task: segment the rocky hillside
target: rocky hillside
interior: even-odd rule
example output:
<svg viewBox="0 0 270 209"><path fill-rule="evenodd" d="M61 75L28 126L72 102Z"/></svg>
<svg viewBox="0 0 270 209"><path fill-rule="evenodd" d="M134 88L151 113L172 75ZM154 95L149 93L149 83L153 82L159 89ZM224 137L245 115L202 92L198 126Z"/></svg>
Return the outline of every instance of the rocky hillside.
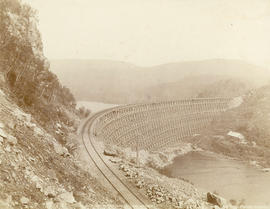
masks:
<svg viewBox="0 0 270 209"><path fill-rule="evenodd" d="M15 208L19 209L24 208L50 209L63 208L71 209L78 208L102 208L102 205L115 205L115 208L123 203L117 200L94 179L83 167L70 152L42 127L37 124L35 120L31 115L26 113L20 108L0 89L0 209L6 209ZM68 138L74 140L75 136L70 132Z"/></svg>
<svg viewBox="0 0 270 209"><path fill-rule="evenodd" d="M49 63L43 54L42 44L36 18L35 11L28 5L22 4L20 0L0 0L0 205L0 209L15 208L44 208L48 209L65 208L99 208L103 205L112 205L112 209L122 205L120 201L105 190L76 159L74 149L79 140L76 132L80 117L79 111L75 110L76 102L70 91L59 82L57 77L49 69Z"/></svg>
<svg viewBox="0 0 270 209"><path fill-rule="evenodd" d="M75 128L74 120L69 116L76 114L75 108L76 104L75 100L69 89L63 86L59 81L56 75L50 71L50 65L43 53L43 47L40 34L37 25L36 12L29 6L20 2L20 0L0 0L0 7L0 75L1 87L5 89L6 94L13 98L17 105L21 107L27 112L31 113L34 118L48 131L56 137L65 141L64 137L56 136L54 128L57 123L62 123L66 127L71 127Z"/></svg>
<svg viewBox="0 0 270 209"><path fill-rule="evenodd" d="M226 112L217 120L213 122L211 128L201 135L195 137L191 140L201 147L207 150L211 150L217 152L250 162L250 163L259 165L265 167L270 167L270 86L268 85L258 89L250 91L243 96L238 98L242 103L241 105Z"/></svg>

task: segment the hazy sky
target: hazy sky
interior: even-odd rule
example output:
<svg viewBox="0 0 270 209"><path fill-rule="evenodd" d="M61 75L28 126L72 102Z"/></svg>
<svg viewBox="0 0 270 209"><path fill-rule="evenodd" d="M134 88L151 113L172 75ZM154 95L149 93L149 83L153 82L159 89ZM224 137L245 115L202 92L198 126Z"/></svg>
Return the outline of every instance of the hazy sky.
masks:
<svg viewBox="0 0 270 209"><path fill-rule="evenodd" d="M170 62L219 58L240 59L270 68L270 0L24 0L37 9L40 21L39 26L43 38L45 55L50 59L61 58L108 59L125 61L144 66L153 65Z"/></svg>

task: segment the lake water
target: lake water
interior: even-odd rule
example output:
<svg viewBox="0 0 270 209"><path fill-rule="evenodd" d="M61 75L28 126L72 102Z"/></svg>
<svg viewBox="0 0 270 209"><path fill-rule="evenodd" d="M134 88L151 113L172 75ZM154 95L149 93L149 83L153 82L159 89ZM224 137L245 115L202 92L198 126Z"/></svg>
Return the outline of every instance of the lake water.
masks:
<svg viewBox="0 0 270 209"><path fill-rule="evenodd" d="M233 199L238 200L244 199L246 205L270 205L270 173L263 172L255 168L234 160L221 158L211 153L201 152L191 152L185 155L175 158L174 163L162 170L161 173L171 177L181 177L190 180L197 187L204 191L216 192L228 200Z"/></svg>

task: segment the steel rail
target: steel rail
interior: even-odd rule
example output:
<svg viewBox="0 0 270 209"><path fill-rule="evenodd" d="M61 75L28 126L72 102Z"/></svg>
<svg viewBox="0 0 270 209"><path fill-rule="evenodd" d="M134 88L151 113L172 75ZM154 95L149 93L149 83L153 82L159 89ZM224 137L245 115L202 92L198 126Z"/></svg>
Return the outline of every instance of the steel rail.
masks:
<svg viewBox="0 0 270 209"><path fill-rule="evenodd" d="M95 119L104 113L115 108L110 108L97 113L91 117L83 124L82 131L81 133L82 137L83 144L89 156L95 165L101 173L105 178L111 185L120 195L125 201L130 208L137 209L143 209L150 208L141 200L140 199L113 171L107 164L101 156L94 145L90 135L92 123L96 120ZM88 130L87 134L91 147L87 146L85 141L86 139L85 135Z"/></svg>

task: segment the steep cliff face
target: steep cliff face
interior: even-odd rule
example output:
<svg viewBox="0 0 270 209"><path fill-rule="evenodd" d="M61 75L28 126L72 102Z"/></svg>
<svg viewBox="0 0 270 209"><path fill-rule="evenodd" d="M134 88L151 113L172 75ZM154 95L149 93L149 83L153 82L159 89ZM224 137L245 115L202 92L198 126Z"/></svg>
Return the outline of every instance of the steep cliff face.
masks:
<svg viewBox="0 0 270 209"><path fill-rule="evenodd" d="M75 135L79 120L79 114L75 108L76 104L73 96L67 88L61 85L56 76L49 71L49 64L43 53L40 33L37 28L35 12L27 5L23 4L18 0L0 0L0 208L45 208L49 209L60 208L94 208L103 205L114 205L123 204L104 189L77 160L73 153L75 144L78 140Z"/></svg>
<svg viewBox="0 0 270 209"><path fill-rule="evenodd" d="M27 112L31 113L34 118L48 131L55 135L55 129L56 123L62 123L66 126L72 128L76 127L74 119L69 116L78 114L75 109L76 103L74 98L67 87L62 86L57 77L49 70L50 64L43 54L43 47L40 34L37 27L37 21L35 12L30 6L23 4L18 0L1 0L0 3L0 52L0 70L1 86L5 89L4 91L12 97L15 102Z"/></svg>

